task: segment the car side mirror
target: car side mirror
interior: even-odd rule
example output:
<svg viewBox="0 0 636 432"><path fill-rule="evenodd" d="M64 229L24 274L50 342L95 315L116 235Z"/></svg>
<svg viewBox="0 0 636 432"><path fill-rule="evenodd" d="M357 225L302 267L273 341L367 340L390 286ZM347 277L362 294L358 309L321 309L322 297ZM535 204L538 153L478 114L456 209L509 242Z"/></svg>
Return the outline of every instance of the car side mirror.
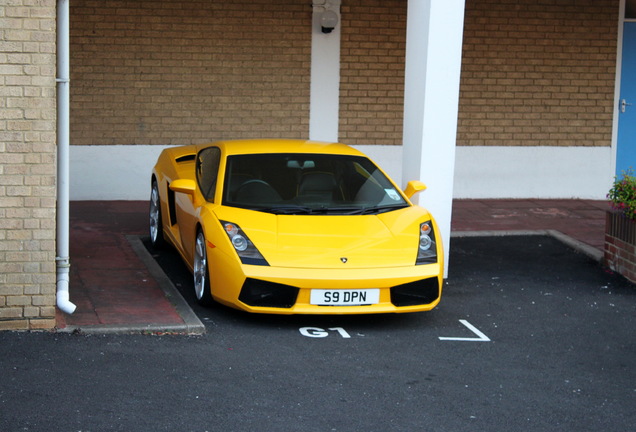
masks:
<svg viewBox="0 0 636 432"><path fill-rule="evenodd" d="M404 191L405 194L409 199L417 193L422 191L426 189L427 188L425 184L419 181L413 180L415 181L412 181L408 182L407 186Z"/></svg>
<svg viewBox="0 0 636 432"><path fill-rule="evenodd" d="M196 184L194 180L186 179L177 179L170 183L170 189L175 192L178 192L190 195L193 195L196 188Z"/></svg>

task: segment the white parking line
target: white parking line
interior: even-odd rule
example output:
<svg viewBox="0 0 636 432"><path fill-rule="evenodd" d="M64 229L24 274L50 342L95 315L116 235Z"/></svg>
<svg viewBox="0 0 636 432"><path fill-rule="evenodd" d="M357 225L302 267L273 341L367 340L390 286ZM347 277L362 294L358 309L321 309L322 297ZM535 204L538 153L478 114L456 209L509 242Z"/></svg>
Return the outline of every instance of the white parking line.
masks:
<svg viewBox="0 0 636 432"><path fill-rule="evenodd" d="M475 327L465 320L459 320L460 322L478 336L477 338L471 338L449 337L439 337L439 340L454 341L462 341L483 342L487 342L491 340L484 334Z"/></svg>

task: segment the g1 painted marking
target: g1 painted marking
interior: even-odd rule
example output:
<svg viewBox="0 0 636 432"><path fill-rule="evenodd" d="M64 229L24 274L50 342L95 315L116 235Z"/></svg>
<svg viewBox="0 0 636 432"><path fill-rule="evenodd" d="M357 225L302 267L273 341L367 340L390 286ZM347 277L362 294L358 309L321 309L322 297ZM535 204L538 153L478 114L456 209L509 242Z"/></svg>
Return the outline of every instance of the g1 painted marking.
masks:
<svg viewBox="0 0 636 432"><path fill-rule="evenodd" d="M326 330L321 328L315 327L303 327L299 329L299 330L302 335L307 337L316 338L324 338L329 336L329 331L337 332L342 338L352 338L343 328L339 327L334 328L330 328Z"/></svg>
<svg viewBox="0 0 636 432"><path fill-rule="evenodd" d="M449 337L439 337L439 340L454 341L464 341L483 342L487 342L491 340L484 334L475 327L465 320L459 320L460 322L478 336L477 338L471 338Z"/></svg>

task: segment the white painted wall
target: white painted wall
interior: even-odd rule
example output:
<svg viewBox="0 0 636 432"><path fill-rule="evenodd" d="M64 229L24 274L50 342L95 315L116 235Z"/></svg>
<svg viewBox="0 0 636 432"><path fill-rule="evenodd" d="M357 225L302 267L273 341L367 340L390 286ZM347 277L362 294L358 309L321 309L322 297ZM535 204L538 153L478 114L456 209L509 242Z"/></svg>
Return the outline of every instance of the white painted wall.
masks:
<svg viewBox="0 0 636 432"><path fill-rule="evenodd" d="M127 146L117 145L115 146L71 146L70 157L70 194L71 200L145 200L149 198L150 177L152 169L158 157L164 146L136 145Z"/></svg>
<svg viewBox="0 0 636 432"><path fill-rule="evenodd" d="M511 198L568 199L575 198L604 200L613 179L611 166L612 156L610 147L457 147L454 181L454 198ZM70 200L148 200L150 173L163 146L70 146ZM402 188L411 178L402 178L402 146L355 146L377 162ZM420 204L427 206L427 191L420 194ZM426 170L418 180L427 183Z"/></svg>
<svg viewBox="0 0 636 432"><path fill-rule="evenodd" d="M539 198L548 199L557 198L604 199L613 182L612 151L611 147L457 147L454 198Z"/></svg>
<svg viewBox="0 0 636 432"><path fill-rule="evenodd" d="M525 146L509 147L480 147L456 147L453 198L458 199L593 199L604 200L613 182L612 153L611 147L529 147ZM420 178L405 178L402 169L402 146L374 146L356 146L368 155L379 165L403 188L409 180L420 180L432 187L424 169ZM421 194L421 203L426 206L426 191Z"/></svg>

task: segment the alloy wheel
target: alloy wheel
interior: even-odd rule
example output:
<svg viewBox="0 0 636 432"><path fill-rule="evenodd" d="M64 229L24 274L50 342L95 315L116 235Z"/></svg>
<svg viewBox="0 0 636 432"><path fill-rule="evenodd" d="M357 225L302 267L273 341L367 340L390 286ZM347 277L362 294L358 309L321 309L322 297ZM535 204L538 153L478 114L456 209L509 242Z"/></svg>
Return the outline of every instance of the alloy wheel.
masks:
<svg viewBox="0 0 636 432"><path fill-rule="evenodd" d="M149 228L151 244L154 246L158 246L163 242L160 202L159 192L156 182L152 182L152 186L150 199L149 218Z"/></svg>
<svg viewBox="0 0 636 432"><path fill-rule="evenodd" d="M207 255L205 243L205 238L203 233L199 231L196 238L193 270L195 294L198 301L201 302L206 298L206 293L210 291L207 288L208 284L207 277Z"/></svg>

